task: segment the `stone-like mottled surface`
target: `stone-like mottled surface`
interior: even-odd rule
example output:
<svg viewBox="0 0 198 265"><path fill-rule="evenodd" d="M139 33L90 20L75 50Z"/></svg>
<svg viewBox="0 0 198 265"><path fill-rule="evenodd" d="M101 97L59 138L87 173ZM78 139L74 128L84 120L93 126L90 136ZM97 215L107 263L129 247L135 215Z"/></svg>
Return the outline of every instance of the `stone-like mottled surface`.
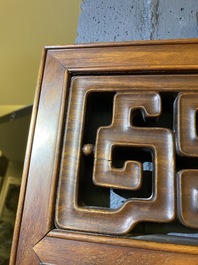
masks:
<svg viewBox="0 0 198 265"><path fill-rule="evenodd" d="M83 0L81 7L82 10L79 18L77 43L100 42L136 40L157 39L193 38L198 37L198 0L178 0L174 1L170 0L121 0L118 1L114 0L105 0L101 1L91 0Z"/></svg>

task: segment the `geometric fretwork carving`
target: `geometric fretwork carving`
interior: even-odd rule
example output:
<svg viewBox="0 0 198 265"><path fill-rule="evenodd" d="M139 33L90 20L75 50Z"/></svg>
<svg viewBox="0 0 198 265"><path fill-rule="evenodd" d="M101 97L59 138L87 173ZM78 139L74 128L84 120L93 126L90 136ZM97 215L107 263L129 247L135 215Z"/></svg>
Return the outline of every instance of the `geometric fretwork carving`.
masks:
<svg viewBox="0 0 198 265"><path fill-rule="evenodd" d="M189 227L196 228L198 228L198 170L183 170L178 173L178 216L181 222L185 225Z"/></svg>
<svg viewBox="0 0 198 265"><path fill-rule="evenodd" d="M155 92L151 89L147 91L138 91L132 88L126 87L124 81L121 87L117 86L115 81L113 88L108 84L98 83L89 87L89 82L82 82L78 85L79 79L73 81L70 95L65 128L64 146L57 199L56 216L56 224L58 228L102 233L119 234L127 233L139 223L146 222L167 223L175 220L176 212L179 221L185 226L197 229L198 173L198 149L197 124L198 94L194 92L179 92L179 90L165 92L163 91ZM115 205L111 205L112 196L120 196L124 199ZM95 118L100 120L95 128L93 123ZM145 163L150 165L152 169L145 169ZM107 122L105 116L109 117Z"/></svg>
<svg viewBox="0 0 198 265"><path fill-rule="evenodd" d="M177 98L176 104L176 108L177 116L175 120L176 134L176 142L177 152L182 155L187 156L194 157L198 157L198 140L196 128L196 115L198 108L198 94L196 93L180 93Z"/></svg>
<svg viewBox="0 0 198 265"><path fill-rule="evenodd" d="M177 145L177 149L178 153L184 156L189 157L198 157L198 141L196 123L196 116L198 108L198 93L180 93L177 99L176 112L177 112L176 133ZM178 187L177 191L178 195L178 216L181 222L186 226L194 228L198 228L198 170L192 169L185 169L178 172Z"/></svg>
<svg viewBox="0 0 198 265"><path fill-rule="evenodd" d="M159 93L149 92L143 92L139 93L135 92L117 92L114 97L112 122L110 126L98 128L95 146L93 180L94 184L107 188L112 188L132 190L136 190L141 187L142 179L142 165L138 160L126 161L122 169L112 167L112 156L113 148L119 146L133 148L140 148L148 150L152 153L153 171L153 188L150 198L128 198L122 206L118 209L113 210L107 208L78 205L79 167L78 159L74 157L77 152L79 158L82 148L81 136L83 127L80 126L79 121L85 119L82 112L86 103L86 99L87 95L83 96L82 90L77 89L76 93L72 93L71 96L75 96L80 98L77 106L71 104L69 109L68 118L66 126L67 130L65 141L65 150L61 173L62 177L60 182L57 205L56 220L57 226L63 229L70 229L103 233L120 234L125 233L134 227L137 223L146 221L157 222L168 222L174 219L175 215L175 190L174 139L172 129L154 127L148 128L139 128L133 125L133 118L137 110L141 110L144 119L160 117L161 111L161 99ZM71 98L71 102L76 101Z"/></svg>
<svg viewBox="0 0 198 265"><path fill-rule="evenodd" d="M101 127L98 131L96 145L93 179L95 184L108 187L122 189L136 189L140 188L142 180L142 165L137 161L126 161L122 169L112 168L112 151L116 146L135 147L141 147L144 149L149 149L153 151L155 174L154 178L155 185L152 203L157 205L161 197L167 197L163 206L165 212L170 206L174 197L165 194L162 189L166 188L169 190L173 190L174 169L173 136L170 130L162 128L139 128L132 125L131 120L133 121L134 112L138 109L142 110L142 113L145 119L148 117L159 117L161 110L160 98L158 94L154 93L141 94L137 93L123 93L115 95L113 119L111 126L105 127ZM141 204L140 212L142 211L141 216L143 216L144 208L150 208L149 203L143 204L139 201L133 201L132 204ZM151 212L155 211L155 207L153 205L150 210ZM158 214L156 214L156 218L158 219Z"/></svg>

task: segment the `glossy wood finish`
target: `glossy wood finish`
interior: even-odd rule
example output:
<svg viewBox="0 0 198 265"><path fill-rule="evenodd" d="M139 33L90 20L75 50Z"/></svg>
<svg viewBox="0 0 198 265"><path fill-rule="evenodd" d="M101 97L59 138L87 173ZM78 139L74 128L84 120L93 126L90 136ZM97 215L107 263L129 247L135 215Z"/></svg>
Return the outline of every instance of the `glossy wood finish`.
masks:
<svg viewBox="0 0 198 265"><path fill-rule="evenodd" d="M196 125L196 115L198 107L197 103L198 99L197 100L198 94L196 93L191 93L187 92L189 93L181 93L178 97L176 102L177 104L176 109L177 115L176 124L175 122L176 127L176 131L177 137L176 136L177 144L177 151L182 155L186 156L197 157L198 155L198 151L196 147L197 147L198 141Z"/></svg>
<svg viewBox="0 0 198 265"><path fill-rule="evenodd" d="M194 228L198 229L198 216L197 212L198 204L198 180L197 182L198 176L198 170L194 170L190 169L192 170L183 170L178 172L178 216L181 222L185 225Z"/></svg>
<svg viewBox="0 0 198 265"><path fill-rule="evenodd" d="M174 153L173 136L170 130L159 128L138 128L130 125L130 117L136 109L143 109L145 116L158 117L161 111L161 104L159 95L155 93L123 93L117 89L119 93L114 98L114 105L113 120L111 125L107 127L102 127L98 128L95 150L93 177L93 182L97 185L104 187L109 187L123 189L137 189L141 187L142 173L142 164L136 161L127 161L122 169L117 169L112 166L112 149L116 146L123 146L132 148L139 147L152 150L155 170L155 190L150 198L146 200L139 200L135 199L127 200L123 207L114 211L106 209L85 207L81 207L77 204L79 180L79 164L81 153L81 138L83 127L82 121L85 113L86 95L90 93L90 88L86 89L83 96L83 90L81 85L73 84L73 92L69 101L77 104L71 104L69 108L68 117L71 117L66 125L67 130L64 144L65 148L63 156L60 185L57 204L56 219L58 227L83 231L116 234L127 233L137 222L144 221L154 221L159 222L170 221L175 217L174 178L175 174L174 169ZM111 83L107 84L103 83L104 87L103 92L112 89ZM167 190L172 191L167 194Z"/></svg>
<svg viewBox="0 0 198 265"><path fill-rule="evenodd" d="M24 169L23 180L10 264L91 264L141 264L197 264L198 247L185 243L179 244L170 240L167 243L136 239L133 230L138 222L171 223L178 217L184 227L191 227L196 234L197 228L197 170L189 165L183 169L183 158L196 159L196 113L198 106L198 78L197 74L198 40L183 40L179 41L163 41L81 45L62 47L50 47L45 49L42 60ZM85 195L91 197L96 192L99 197L108 197L110 189L134 192L140 190L145 180L145 170L143 166L148 159L153 165L151 182L152 188L146 197L136 196L130 197L117 209L90 202L86 203L83 196L83 190L88 174L94 190ZM131 149L126 152L129 156L122 167L116 166L117 154L122 148ZM85 134L89 128L92 113L99 118L99 124L90 138ZM171 106L172 110L169 116L165 116L169 109L169 101L176 101ZM89 110L90 104L97 105L97 101L103 104L94 111L94 106ZM93 165L90 174L85 167L90 165L90 158ZM192 143L192 147L189 152L185 147ZM108 110L102 115L97 111ZM129 231L132 238L124 238L129 236Z"/></svg>
<svg viewBox="0 0 198 265"><path fill-rule="evenodd" d="M60 265L69 264L104 264L106 265L115 263L116 264L157 264L188 264L188 262L193 265L197 264L197 247L191 247L190 251L184 246L176 246L172 244L161 244L161 246L157 243L146 242L137 240L127 239L120 239L106 236L106 237L100 235L94 236L95 235L74 234L69 232L65 233L56 230L49 234L45 238L34 247L34 249L43 264L62 264Z"/></svg>

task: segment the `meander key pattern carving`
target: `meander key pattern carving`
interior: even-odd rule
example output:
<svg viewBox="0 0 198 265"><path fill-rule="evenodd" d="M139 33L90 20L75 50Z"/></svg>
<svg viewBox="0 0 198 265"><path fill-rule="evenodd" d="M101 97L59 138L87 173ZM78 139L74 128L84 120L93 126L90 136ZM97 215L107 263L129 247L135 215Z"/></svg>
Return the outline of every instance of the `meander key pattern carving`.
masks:
<svg viewBox="0 0 198 265"><path fill-rule="evenodd" d="M165 128L140 128L133 126L133 115L136 110L140 109L145 119L148 117L159 117L161 110L161 105L160 96L156 93L139 94L137 93L118 93L114 99L114 108L112 124L108 127L102 127L98 130L96 144L93 180L95 184L119 189L137 189L141 186L142 180L142 164L137 161L126 161L123 169L116 169L112 167L112 151L115 146L126 146L130 148L139 147L150 150L153 154L154 174L154 184L152 197L146 200L138 199L129 199L123 207L122 211L128 211L128 219L131 219L131 225L140 221L153 221L162 222L171 220L174 216L174 178L175 174L174 169L174 140L172 131Z"/></svg>
<svg viewBox="0 0 198 265"><path fill-rule="evenodd" d="M59 184L59 193L57 202L56 221L57 226L63 229L72 229L82 231L115 234L124 234L130 231L137 223L144 222L150 222L167 223L179 218L180 222L186 226L193 228L198 228L198 169L186 168L188 169L177 170L176 157L197 157L198 153L197 149L196 114L198 106L198 94L194 93L179 93L175 100L173 112L173 117L174 125L172 129L154 125L149 127L144 126L140 127L134 124L134 119L138 110L141 114L144 120L151 118L158 119L162 114L161 105L162 97L161 93L144 91L138 92L121 92L117 91L114 96L112 120L110 126L102 126L98 128L96 138L95 145L83 146L81 135L84 129L76 121L85 119L81 110L86 103L86 95L81 106L75 107L70 104L69 116L71 111L74 118L68 119L67 128L69 128L65 143L65 161L63 158L61 173L62 178ZM126 190L136 191L140 189L144 180L142 162L134 159L126 161L121 169L114 166L112 154L114 149L121 147L145 150L152 154L152 162L153 166L152 175L152 192L150 196L146 198L142 197L133 197L126 199L122 205L115 209L104 207L78 204L78 194L80 187L79 162L82 155L94 154L92 181L94 185L109 189ZM78 159L74 159L75 153L77 149ZM72 135L76 136L71 141Z"/></svg>
<svg viewBox="0 0 198 265"><path fill-rule="evenodd" d="M196 124L196 118L198 107L198 93L180 93L177 98L175 103L176 117L175 127L177 144L176 145L178 154L187 157L193 157L198 158L198 140ZM192 228L198 228L198 169L186 169L178 172L177 175L177 190L178 200L177 198L178 206L178 216L181 222L185 225Z"/></svg>
<svg viewBox="0 0 198 265"><path fill-rule="evenodd" d="M110 126L105 126L98 128L95 146L90 153L94 150L93 183L98 186L109 188L125 190L139 190L143 182L142 164L139 160L125 161L123 168L115 168L112 163L112 152L115 147L140 148L143 150L149 150L152 154L153 171L152 184L152 195L148 198L128 198L118 209L111 209L103 207L80 205L77 202L79 182L79 162L70 154L75 154L74 151L77 148L80 157L80 152L83 148L80 139L82 128L78 125L75 127L75 120L84 119L80 107L74 108L70 105L70 110L75 118L68 120L67 128L75 128L75 138L71 149L67 149L71 142L70 134L66 137L65 148L67 161L61 174L65 176L58 190L65 196L58 196L56 220L58 228L72 229L103 233L122 234L129 232L138 222L170 222L175 219L177 211L181 222L188 226L197 227L196 220L197 216L195 198L191 204L194 214L191 223L186 222L183 217L186 210L184 204L181 203L186 190L183 179L185 178L186 172L190 173L189 183L193 183L194 190L197 182L196 174L196 170L183 170L177 173L178 177L176 182L176 161L175 157L177 153L181 156L183 141L181 130L184 132L190 128L184 128L181 121L186 114L181 114L180 98L185 97L185 93L180 93L176 100L173 113L175 126L174 130L162 127L139 127L133 124L133 120L137 110L140 110L144 119L151 118L158 118L161 114L161 94L154 92L118 92L114 96L112 121ZM79 135L79 141L75 140ZM193 126L195 126L195 114L194 121ZM192 97L197 98L194 94ZM185 109L183 113L187 113Z"/></svg>

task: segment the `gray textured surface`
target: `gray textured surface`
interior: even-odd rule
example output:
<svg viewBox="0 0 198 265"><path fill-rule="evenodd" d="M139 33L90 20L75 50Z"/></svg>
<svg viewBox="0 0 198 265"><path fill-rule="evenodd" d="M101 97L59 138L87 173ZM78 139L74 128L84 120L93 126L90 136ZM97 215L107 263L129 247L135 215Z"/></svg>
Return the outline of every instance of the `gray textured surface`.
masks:
<svg viewBox="0 0 198 265"><path fill-rule="evenodd" d="M76 41L78 43L120 41L134 40L157 39L193 38L198 37L198 0L138 0L106 0L102 1L100 0L83 0L81 6L81 13L79 18L78 31L78 35Z"/></svg>

